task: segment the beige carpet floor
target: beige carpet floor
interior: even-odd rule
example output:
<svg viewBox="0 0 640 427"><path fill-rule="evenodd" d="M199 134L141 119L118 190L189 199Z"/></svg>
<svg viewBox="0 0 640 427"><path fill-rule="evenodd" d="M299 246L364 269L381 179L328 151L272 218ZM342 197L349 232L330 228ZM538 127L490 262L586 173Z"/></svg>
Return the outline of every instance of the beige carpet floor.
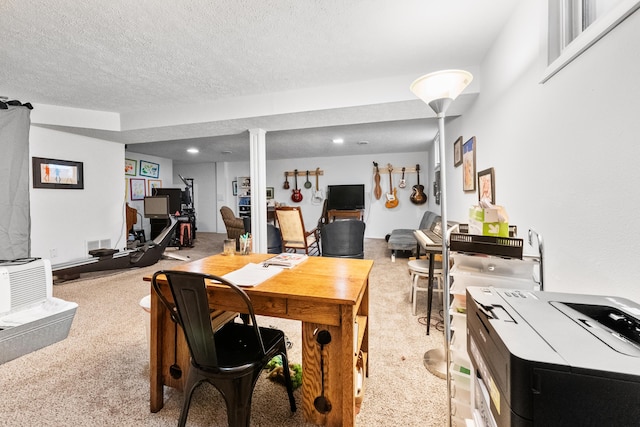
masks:
<svg viewBox="0 0 640 427"><path fill-rule="evenodd" d="M156 414L149 412L148 350L145 329L148 316L139 305L140 299L149 293L149 284L141 281L144 274L178 265L181 261L165 259L147 268L85 274L81 278L54 285L54 296L79 304L69 335L65 340L0 365L0 421L7 426L176 426L183 393L165 387L165 407ZM364 256L375 261L370 280L370 370L361 412L357 417L357 426L446 426L446 382L428 372L423 365L423 354L430 349L443 347L443 333L432 326L429 337L425 332L426 298L422 292L418 300L418 316L412 316L409 295L410 283L405 259L399 258L392 264L384 240L366 239ZM289 410L284 387L261 377L254 392L251 426L306 426L301 410L292 415ZM226 412L222 399L213 387L205 384L195 391L187 426L226 426ZM293 362L301 362L301 322L260 316L258 323L280 327L294 344L288 355ZM198 233L194 248L183 249L175 253L194 259L221 252L224 234ZM437 305L432 325L440 318ZM296 401L301 404L300 390L295 391Z"/></svg>

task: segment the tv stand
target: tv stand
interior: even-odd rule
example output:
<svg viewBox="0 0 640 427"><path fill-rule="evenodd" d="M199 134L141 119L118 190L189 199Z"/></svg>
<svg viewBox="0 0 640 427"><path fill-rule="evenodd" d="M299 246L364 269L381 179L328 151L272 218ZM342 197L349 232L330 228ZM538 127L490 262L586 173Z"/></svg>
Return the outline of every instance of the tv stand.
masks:
<svg viewBox="0 0 640 427"><path fill-rule="evenodd" d="M363 216L363 210L358 209L348 210L342 210L332 209L328 211L328 215L329 221L334 221L337 219L353 219L362 220Z"/></svg>

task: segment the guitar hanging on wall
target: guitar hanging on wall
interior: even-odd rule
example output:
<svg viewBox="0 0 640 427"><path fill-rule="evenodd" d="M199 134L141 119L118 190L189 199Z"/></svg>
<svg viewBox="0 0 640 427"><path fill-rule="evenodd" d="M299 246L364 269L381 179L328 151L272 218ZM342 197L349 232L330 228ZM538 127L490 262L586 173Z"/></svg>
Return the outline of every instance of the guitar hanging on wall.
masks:
<svg viewBox="0 0 640 427"><path fill-rule="evenodd" d="M388 164L388 168L390 184L389 193L386 194L387 201L385 203L385 207L390 208L394 208L398 206L399 202L397 196L397 189L393 186L392 177L392 173L393 169L391 164Z"/></svg>
<svg viewBox="0 0 640 427"><path fill-rule="evenodd" d="M317 205L321 204L324 198L324 195L322 191L319 187L319 182L320 168L316 168L316 176L315 174L316 182L316 187L312 200L312 204Z"/></svg>
<svg viewBox="0 0 640 427"><path fill-rule="evenodd" d="M405 188L406 186L405 172L406 168L404 167L402 167L402 177L398 185L399 188Z"/></svg>
<svg viewBox="0 0 640 427"><path fill-rule="evenodd" d="M291 197L292 201L298 203L302 201L303 197L301 191L298 187L297 182L298 171L297 168L294 172L294 180L295 186L293 190L292 191L292 195Z"/></svg>
<svg viewBox="0 0 640 427"><path fill-rule="evenodd" d="M417 181L417 185L412 186L412 193L410 196L410 201L417 205L421 205L427 202L427 197L424 191L424 186L420 184L419 178L420 174L420 169L419 164L416 165Z"/></svg>
<svg viewBox="0 0 640 427"><path fill-rule="evenodd" d="M374 181L375 181L374 195L377 200L381 199L382 194L382 190L380 184L380 176L379 172L378 163L377 162L373 162L375 169Z"/></svg>

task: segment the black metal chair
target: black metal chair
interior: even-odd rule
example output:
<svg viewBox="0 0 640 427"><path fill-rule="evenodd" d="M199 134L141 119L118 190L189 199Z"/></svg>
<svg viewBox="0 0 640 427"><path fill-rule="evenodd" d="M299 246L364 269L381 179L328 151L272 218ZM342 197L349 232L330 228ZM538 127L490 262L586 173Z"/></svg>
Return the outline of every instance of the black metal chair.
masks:
<svg viewBox="0 0 640 427"><path fill-rule="evenodd" d="M358 220L339 220L323 225L320 231L321 236L322 256L329 257L357 258L361 259L364 258L364 242L365 222Z"/></svg>
<svg viewBox="0 0 640 427"><path fill-rule="evenodd" d="M191 364L184 388L185 393L178 426L185 426L193 390L203 382L207 381L220 391L226 403L229 427L249 427L250 421L252 396L255 385L264 366L276 355L281 355L284 368L288 366L285 336L281 330L261 327L257 325L252 304L248 296L242 289L220 277L188 272L164 270L156 272L153 277L152 286L162 302L169 310L173 319L182 327L191 356ZM210 280L218 281L224 295L228 292L235 293L234 297L244 304L250 322L246 324L231 322L227 323L216 332L212 329L210 315L209 301L206 290L206 283ZM297 411L289 369L283 369L285 382L292 413ZM170 302L162 292L157 278L162 275L166 277L175 304Z"/></svg>

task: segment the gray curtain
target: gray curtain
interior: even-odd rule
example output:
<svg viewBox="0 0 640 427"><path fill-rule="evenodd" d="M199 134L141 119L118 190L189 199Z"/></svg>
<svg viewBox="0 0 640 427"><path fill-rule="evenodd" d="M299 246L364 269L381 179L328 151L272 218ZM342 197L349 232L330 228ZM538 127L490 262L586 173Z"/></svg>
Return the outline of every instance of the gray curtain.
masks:
<svg viewBox="0 0 640 427"><path fill-rule="evenodd" d="M20 106L9 106L8 109L0 109L0 163L0 260L13 260L30 256L30 210L29 187L29 144L30 112L28 108Z"/></svg>

